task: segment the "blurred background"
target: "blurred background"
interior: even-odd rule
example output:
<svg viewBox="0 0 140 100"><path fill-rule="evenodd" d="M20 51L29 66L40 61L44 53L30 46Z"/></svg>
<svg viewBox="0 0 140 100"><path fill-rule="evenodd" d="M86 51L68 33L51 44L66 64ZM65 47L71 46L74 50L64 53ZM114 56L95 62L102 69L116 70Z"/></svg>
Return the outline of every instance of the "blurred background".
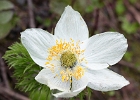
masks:
<svg viewBox="0 0 140 100"><path fill-rule="evenodd" d="M140 100L140 0L0 0L0 100L30 100L29 94L24 92L19 89L15 88L16 82L16 78L12 77L14 69L13 68L9 69L9 67L2 58L9 46L20 39L20 32L32 27L41 28L50 32L53 32L54 28L62 13L66 5L70 5L76 10L80 12L86 23L88 27L91 36L95 34L107 31L116 31L124 34L128 41L129 46L127 51L122 60L117 64L111 67L112 70L124 76L128 80L129 80L131 84L117 91L112 91L103 93L93 90L90 98L87 97L86 94L82 100ZM73 100L79 100L78 97ZM60 100L68 100L66 99L57 99ZM45 100L44 98L39 100ZM34 98L33 100L38 100Z"/></svg>

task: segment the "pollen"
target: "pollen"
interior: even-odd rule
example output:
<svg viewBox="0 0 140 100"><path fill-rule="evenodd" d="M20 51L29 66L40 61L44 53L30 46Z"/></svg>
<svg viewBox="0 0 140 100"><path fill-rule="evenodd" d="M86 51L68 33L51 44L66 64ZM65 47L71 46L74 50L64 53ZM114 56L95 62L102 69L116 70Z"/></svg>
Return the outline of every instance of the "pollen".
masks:
<svg viewBox="0 0 140 100"><path fill-rule="evenodd" d="M83 77L85 70L84 68L80 66L81 61L82 62L85 62L86 64L86 60L83 55L85 50L81 49L83 50L80 49L80 44L83 42L77 41L72 40L74 39L70 39L70 41L66 41L61 39L60 40L56 40L56 42L54 46L53 46L47 50L48 56L46 59L45 66L49 68L52 72L53 73L55 72L55 68L59 66L64 67L58 72L60 72L59 74L54 77L54 78L56 77L60 77L60 78L63 82L67 81L72 82L72 78L75 78L77 80L81 79Z"/></svg>
<svg viewBox="0 0 140 100"><path fill-rule="evenodd" d="M65 67L69 67L72 68L76 63L77 59L75 55L70 51L68 51L64 52L61 56L60 60L61 64L61 66Z"/></svg>
<svg viewBox="0 0 140 100"><path fill-rule="evenodd" d="M72 70L69 68L65 69L67 70L63 70L60 72L61 78L61 79L64 83L64 81L68 81L72 82L72 77L76 79L77 80L81 79L83 76L85 72L85 69L84 68L80 66L76 66L74 70Z"/></svg>
<svg viewBox="0 0 140 100"><path fill-rule="evenodd" d="M85 69L83 67L79 66L77 66L75 70L73 75L76 80L77 78L77 80L81 79L81 78L84 74L85 73Z"/></svg>

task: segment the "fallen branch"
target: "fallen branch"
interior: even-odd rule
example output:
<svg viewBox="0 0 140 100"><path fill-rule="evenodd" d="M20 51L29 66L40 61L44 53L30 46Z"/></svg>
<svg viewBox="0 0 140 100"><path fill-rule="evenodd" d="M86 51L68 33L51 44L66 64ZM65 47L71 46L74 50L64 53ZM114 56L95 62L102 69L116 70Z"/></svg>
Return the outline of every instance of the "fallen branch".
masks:
<svg viewBox="0 0 140 100"><path fill-rule="evenodd" d="M98 29L99 16L99 9L95 9L93 15L95 20L94 21L93 30L94 32L93 33ZM92 34L92 35L93 35L94 34Z"/></svg>
<svg viewBox="0 0 140 100"><path fill-rule="evenodd" d="M140 72L137 68L136 70L136 67L133 63L127 62L123 60L122 60L117 64L124 66L125 66L131 70L138 74L140 74Z"/></svg>
<svg viewBox="0 0 140 100"><path fill-rule="evenodd" d="M140 15L139 11L138 11L130 4L128 0L125 0L124 3L126 7L132 14L139 24L140 24Z"/></svg>
<svg viewBox="0 0 140 100"><path fill-rule="evenodd" d="M135 69L135 65L133 63L127 62L123 60L122 60L118 63L121 65L126 66L130 68Z"/></svg>
<svg viewBox="0 0 140 100"><path fill-rule="evenodd" d="M18 93L13 91L14 91L6 87L3 87L3 85L0 84L0 93L1 95L5 95L5 94L13 98L13 100L17 99L17 100L31 100L28 98ZM16 98L14 99L14 98Z"/></svg>
<svg viewBox="0 0 140 100"><path fill-rule="evenodd" d="M4 85L8 88L10 88L9 82L8 82L6 70L3 59L2 60L2 55L0 53L0 64L1 74L3 81Z"/></svg>
<svg viewBox="0 0 140 100"><path fill-rule="evenodd" d="M32 0L27 0L28 4L29 17L29 24L31 28L34 28L35 27L34 16L33 9L33 5Z"/></svg>

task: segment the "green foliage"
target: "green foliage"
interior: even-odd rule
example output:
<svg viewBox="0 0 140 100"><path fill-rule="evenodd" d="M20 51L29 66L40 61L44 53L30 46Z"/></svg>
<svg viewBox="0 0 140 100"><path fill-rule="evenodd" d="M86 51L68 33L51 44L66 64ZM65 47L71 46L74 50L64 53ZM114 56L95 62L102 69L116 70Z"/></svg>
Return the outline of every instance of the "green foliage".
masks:
<svg viewBox="0 0 140 100"><path fill-rule="evenodd" d="M93 12L94 10L95 9L103 7L104 3L100 0L87 0L89 1L85 0L76 0L75 3L74 8L76 8L82 15L84 12L89 13Z"/></svg>
<svg viewBox="0 0 140 100"><path fill-rule="evenodd" d="M132 60L133 54L134 53L127 51L124 56L124 59L129 62L133 61Z"/></svg>
<svg viewBox="0 0 140 100"><path fill-rule="evenodd" d="M4 24L10 21L13 15L13 12L11 11L2 11L4 12L0 12L0 23L3 24Z"/></svg>
<svg viewBox="0 0 140 100"><path fill-rule="evenodd" d="M14 13L14 12L10 10L15 6L9 1L5 0L1 0L0 3L0 39L1 39L7 36L10 30L14 27L16 22L18 21L16 20L14 19L16 19L14 15L13 17Z"/></svg>
<svg viewBox="0 0 140 100"><path fill-rule="evenodd" d="M36 19L37 21L47 27L49 27L51 24L51 20L48 18L43 19L39 16L37 16Z"/></svg>
<svg viewBox="0 0 140 100"><path fill-rule="evenodd" d="M128 0L131 1L129 2L133 4L139 1L140 0Z"/></svg>
<svg viewBox="0 0 140 100"><path fill-rule="evenodd" d="M122 15L125 11L126 9L124 5L123 0L119 0L116 2L116 6L115 9L118 15Z"/></svg>
<svg viewBox="0 0 140 100"><path fill-rule="evenodd" d="M50 0L50 9L55 13L59 15L61 15L64 10L65 7L69 4L70 4L71 1L69 0Z"/></svg>
<svg viewBox="0 0 140 100"><path fill-rule="evenodd" d="M92 89L91 91L91 89L87 87L88 96L88 100L92 99L91 98Z"/></svg>
<svg viewBox="0 0 140 100"><path fill-rule="evenodd" d="M84 99L87 95L88 100L91 100L92 89L91 89L88 87L77 96L79 99L80 100L84 100ZM69 100L76 100L73 98L71 99Z"/></svg>
<svg viewBox="0 0 140 100"><path fill-rule="evenodd" d="M14 73L13 77L15 77L16 78L18 82L16 86L16 87L21 89L22 91L29 92L30 96L31 99L34 100L38 100L40 97L40 100L42 100L42 98L50 98L50 92L49 88L45 85L43 85L39 83L35 80L35 77L41 69L41 67L35 64L28 53L24 47L21 43L16 43L11 46L10 45L8 52L7 50L3 58L5 59L9 66L13 67L14 69ZM48 96L45 95L48 94Z"/></svg>
<svg viewBox="0 0 140 100"><path fill-rule="evenodd" d="M10 9L14 7L12 3L6 0L0 0L0 10L5 10Z"/></svg>
<svg viewBox="0 0 140 100"><path fill-rule="evenodd" d="M43 87L43 84L40 90L41 91L37 91L33 93L33 91L30 95L30 98L33 100L51 100L52 96L51 98L51 93L48 87L47 89L45 85Z"/></svg>
<svg viewBox="0 0 140 100"><path fill-rule="evenodd" d="M89 13L93 11L94 7L93 5L89 5L86 9L86 12Z"/></svg>
<svg viewBox="0 0 140 100"><path fill-rule="evenodd" d="M115 95L115 91L111 91L107 92L109 96L114 96Z"/></svg>
<svg viewBox="0 0 140 100"><path fill-rule="evenodd" d="M64 10L64 8L68 5L73 6L74 9L79 11L81 15L82 14L85 13L83 12L89 13L93 11L94 9L103 7L104 3L100 0L87 0L89 1L85 0L74 0L76 1L70 0L51 0L50 3L50 8L52 11L53 12L59 15L61 15Z"/></svg>
<svg viewBox="0 0 140 100"><path fill-rule="evenodd" d="M1 39L8 35L9 31L15 26L18 20L18 19L15 15L8 23L2 24L0 22L0 39Z"/></svg>
<svg viewBox="0 0 140 100"><path fill-rule="evenodd" d="M122 21L122 26L121 26L124 31L129 34L133 34L136 33L137 29L138 31L139 25L139 24L135 22L131 23L126 19L123 18Z"/></svg>

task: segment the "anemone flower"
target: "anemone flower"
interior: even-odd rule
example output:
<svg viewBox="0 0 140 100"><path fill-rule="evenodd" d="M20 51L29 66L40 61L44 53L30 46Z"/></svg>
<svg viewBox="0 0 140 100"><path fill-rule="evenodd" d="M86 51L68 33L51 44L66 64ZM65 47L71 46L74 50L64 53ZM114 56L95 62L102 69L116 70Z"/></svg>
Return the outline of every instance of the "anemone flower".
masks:
<svg viewBox="0 0 140 100"><path fill-rule="evenodd" d="M121 60L126 51L128 46L126 38L121 34L117 32L106 32L95 35L89 38L89 34L87 26L85 22L78 11L73 10L71 6L67 6L64 11L54 30L54 36L48 32L41 29L35 28L27 29L21 33L21 41L24 46L27 50L34 62L43 68L38 74L35 78L36 81L43 84L48 86L52 90L57 89L60 91L52 95L56 97L64 97L64 98L76 96L77 95L86 88L86 86L98 91L106 91L117 90L129 84L129 82L122 76L108 69L108 67L115 64Z"/></svg>

